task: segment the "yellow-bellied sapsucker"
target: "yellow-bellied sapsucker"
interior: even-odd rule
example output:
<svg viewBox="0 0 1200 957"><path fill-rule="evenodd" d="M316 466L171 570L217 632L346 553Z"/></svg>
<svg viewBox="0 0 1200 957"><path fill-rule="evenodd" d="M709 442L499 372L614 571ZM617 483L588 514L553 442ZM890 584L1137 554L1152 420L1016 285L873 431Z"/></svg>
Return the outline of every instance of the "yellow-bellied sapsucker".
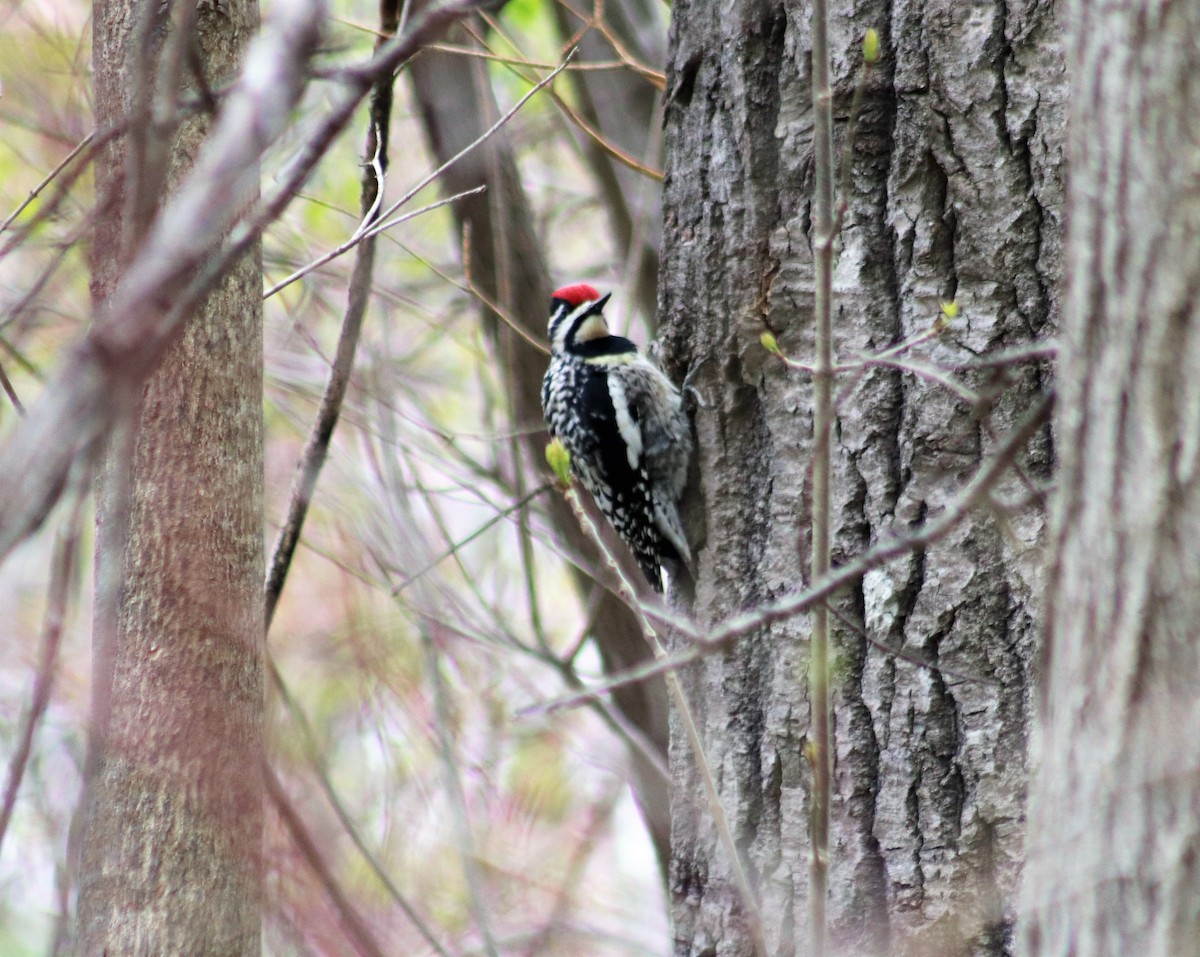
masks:
<svg viewBox="0 0 1200 957"><path fill-rule="evenodd" d="M685 484L691 451L691 436L680 393L659 369L639 354L633 341L610 333L602 311L611 294L601 297L591 285L577 284L558 289L551 298L549 328L552 356L542 387L543 412L551 435L561 441L569 453L572 469L630 549L653 588L662 591L661 567L690 561L690 553L676 506Z"/></svg>

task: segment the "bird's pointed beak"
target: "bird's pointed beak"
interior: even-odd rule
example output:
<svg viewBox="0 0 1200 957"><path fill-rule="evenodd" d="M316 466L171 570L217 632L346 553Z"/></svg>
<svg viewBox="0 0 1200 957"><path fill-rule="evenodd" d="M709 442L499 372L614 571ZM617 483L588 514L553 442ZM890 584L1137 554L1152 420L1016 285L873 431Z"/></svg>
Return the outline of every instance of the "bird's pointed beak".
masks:
<svg viewBox="0 0 1200 957"><path fill-rule="evenodd" d="M595 302L589 311L591 312L598 313L602 311L605 305L612 295L612 291L600 297L600 299Z"/></svg>

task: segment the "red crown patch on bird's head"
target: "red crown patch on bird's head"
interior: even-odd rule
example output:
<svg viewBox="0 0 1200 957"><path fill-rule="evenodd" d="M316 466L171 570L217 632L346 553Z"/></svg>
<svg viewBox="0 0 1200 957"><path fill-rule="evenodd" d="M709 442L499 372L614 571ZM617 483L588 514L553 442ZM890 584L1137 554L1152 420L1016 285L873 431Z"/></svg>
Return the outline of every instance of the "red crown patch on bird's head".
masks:
<svg viewBox="0 0 1200 957"><path fill-rule="evenodd" d="M552 298L566 301L573 308L587 302L598 300L600 296L596 289L589 284L581 283L561 287L552 294Z"/></svg>

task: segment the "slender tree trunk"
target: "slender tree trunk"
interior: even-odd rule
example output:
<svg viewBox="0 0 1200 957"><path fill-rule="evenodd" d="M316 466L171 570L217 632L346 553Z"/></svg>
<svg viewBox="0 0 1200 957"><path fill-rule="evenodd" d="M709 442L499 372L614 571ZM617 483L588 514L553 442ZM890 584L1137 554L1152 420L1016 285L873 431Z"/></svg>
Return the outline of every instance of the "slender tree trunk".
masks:
<svg viewBox="0 0 1200 957"><path fill-rule="evenodd" d="M261 263L257 249L217 288L144 389L131 461L118 441L111 450L98 515L95 727L80 875L79 954L254 955L260 950L263 708L262 656L262 354ZM122 0L105 0L94 11L97 125L130 124L125 137L101 156L96 179L102 205L94 251L94 295L103 301L161 196L190 164L208 128L207 116L181 124L172 139L162 131L163 107L172 105L155 78L169 63L176 27L158 19L164 11ZM210 88L230 78L258 21L254 0L198 6L183 49L187 62L200 67ZM155 91L148 113L139 115L140 91Z"/></svg>
<svg viewBox="0 0 1200 957"><path fill-rule="evenodd" d="M445 192L456 193L487 183L488 192L456 202L453 210L464 235L469 236L472 279L491 302L499 303L533 338L545 338L551 282L535 233L533 214L521 185L515 157L503 128L440 177ZM466 61L459 55L428 51L412 63L409 69L431 147L439 162L445 162L483 134L499 116L482 61ZM666 694L661 678L615 689L612 696L616 708L643 742L643 749L631 749L632 786L665 874L669 851L670 817L667 783L662 772L667 746ZM545 435L539 387L549 360L486 310L483 318L508 381L515 428L523 437L524 453L540 472L544 467ZM651 653L634 618L614 594L601 590L594 600L593 636L607 670L616 674L649 662ZM557 493L547 504L556 528L575 553L594 556L595 550L565 501ZM576 580L586 593L599 587L582 572ZM465 32L457 27L450 36L465 43Z"/></svg>
<svg viewBox="0 0 1200 957"><path fill-rule="evenodd" d="M1028 862L1022 892L1023 952L1035 957L1050 955L1200 955L1200 799L1195 742L1200 732L1200 645L1196 640L1200 611L1200 236L1200 47L1200 6L1165 2L1100 4L1075 0L1066 11L1073 91L1068 152L1071 174L1057 428L1062 448L1048 584L1049 613L1040 719L1033 738L1039 767L1031 790Z"/></svg>
<svg viewBox="0 0 1200 957"><path fill-rule="evenodd" d="M708 624L802 587L807 566L812 410L811 380L768 355L758 339L769 328L789 356L811 362L813 338L811 38L809 3L755 2L724 6L680 0L673 8L666 111L666 171L660 324L668 366L693 397L699 479L686 511L697 561L694 613ZM829 910L833 954L1011 954L1016 887L1022 851L1029 680L1035 638L1041 518L1035 509L1010 516L971 514L947 539L872 572L833 603L834 765ZM1053 325L1060 233L1062 104L1065 84L1052 7L1008 1L982 6L937 0L913 7L879 2L831 5L836 150L840 152L867 27L880 29L882 54L866 88L835 275L834 345L840 362L886 348L930 329L942 300L958 299L963 313L945 337L919 354L958 358L1044 336ZM808 953L810 771L803 751L811 723L806 693L808 620L798 616L763 629L682 673L725 812L757 898L771 955ZM1041 368L1014 366L990 407L982 410L925 378L888 367L838 379L833 471L834 563L840 565L880 541L937 517L1043 388ZM675 954L750 954L748 922L679 716L671 724ZM988 684L899 660L864 641L860 628L873 638ZM1046 474L1052 454L1043 432L1023 462L1028 478ZM1027 497L1025 486L1011 477L996 493L1002 500ZM984 392L998 383L980 372L965 381Z"/></svg>

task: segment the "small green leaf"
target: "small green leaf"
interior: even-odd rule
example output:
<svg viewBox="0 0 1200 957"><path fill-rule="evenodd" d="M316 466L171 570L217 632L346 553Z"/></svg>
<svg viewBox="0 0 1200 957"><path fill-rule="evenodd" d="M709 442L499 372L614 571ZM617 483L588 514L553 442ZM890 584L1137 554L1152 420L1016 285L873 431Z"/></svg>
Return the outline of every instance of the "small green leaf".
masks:
<svg viewBox="0 0 1200 957"><path fill-rule="evenodd" d="M866 31L863 41L863 56L865 64L873 64L878 61L879 51L879 35L877 29L871 28Z"/></svg>
<svg viewBox="0 0 1200 957"><path fill-rule="evenodd" d="M768 352L777 357L782 359L784 357L775 337L771 332L763 332L760 337L760 343Z"/></svg>
<svg viewBox="0 0 1200 957"><path fill-rule="evenodd" d="M947 320L954 320L958 315L959 311L959 307L956 301L950 301L941 303L941 311Z"/></svg>
<svg viewBox="0 0 1200 957"><path fill-rule="evenodd" d="M565 485L570 485L571 481L570 474L570 455L560 440L554 438L546 447L545 455L548 463L558 479Z"/></svg>

